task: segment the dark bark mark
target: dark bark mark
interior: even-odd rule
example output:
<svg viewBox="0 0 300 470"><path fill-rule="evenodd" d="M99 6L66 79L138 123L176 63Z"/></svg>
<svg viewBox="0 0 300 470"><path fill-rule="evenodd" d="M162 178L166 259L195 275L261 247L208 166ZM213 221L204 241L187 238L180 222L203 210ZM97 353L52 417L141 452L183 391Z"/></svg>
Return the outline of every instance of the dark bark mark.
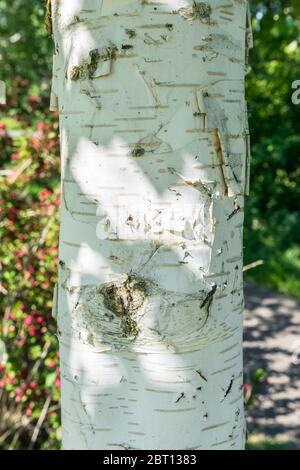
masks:
<svg viewBox="0 0 300 470"><path fill-rule="evenodd" d="M185 396L184 392L182 392L175 402L176 403L178 403L181 399L185 397Z"/></svg>
<svg viewBox="0 0 300 470"><path fill-rule="evenodd" d="M142 307L147 296L147 291L145 283L141 278L130 274L122 283L112 282L104 285L100 291L104 298L104 303L105 307L116 315L122 317L122 327L126 336L136 336L138 333L138 328L137 323L133 320L132 316L138 309Z"/></svg>
<svg viewBox="0 0 300 470"><path fill-rule="evenodd" d="M89 52L89 61L81 65L77 65L72 67L70 74L70 79L74 81L78 80L82 80L87 78L89 79L93 79L98 67L99 62L103 62L110 61L116 58L117 46L111 45L99 51L98 49L94 49Z"/></svg>
<svg viewBox="0 0 300 470"><path fill-rule="evenodd" d="M229 190L224 170L224 166L229 166L225 164L223 152L221 139L218 128L217 130L216 128L215 135L215 148L216 154L220 164L221 175L223 183L224 189L224 196L227 197L228 195Z"/></svg>
<svg viewBox="0 0 300 470"><path fill-rule="evenodd" d="M118 49L114 46L110 46L99 52L98 48L93 50L89 52L90 59L90 63L88 66L88 78L92 79L93 78L98 66L99 61L100 62L104 62L110 60L115 59L117 50Z"/></svg>
<svg viewBox="0 0 300 470"><path fill-rule="evenodd" d="M130 44L122 44L121 49L124 50L128 50L133 49L134 46Z"/></svg>
<svg viewBox="0 0 300 470"><path fill-rule="evenodd" d="M129 37L129 38L133 39L132 38L136 37L136 31L131 29L126 29L125 31L126 33Z"/></svg>
<svg viewBox="0 0 300 470"><path fill-rule="evenodd" d="M240 409L238 408L235 412L235 417L234 422L231 433L227 436L230 438L232 438L234 434L234 432L237 427L238 422L240 413Z"/></svg>
<svg viewBox="0 0 300 470"><path fill-rule="evenodd" d="M139 157L144 155L145 153L145 149L141 147L137 147L133 149L132 154L133 157Z"/></svg>
<svg viewBox="0 0 300 470"><path fill-rule="evenodd" d="M226 388L222 402L223 401L224 401L227 396L228 396L232 389L232 388L235 378L233 375L232 377L227 388Z"/></svg>
<svg viewBox="0 0 300 470"><path fill-rule="evenodd" d="M217 290L217 284L214 284L211 290L207 295L200 306L200 309L206 307L206 318L204 323L203 326L205 325L208 319L210 313L210 309L213 301L213 298Z"/></svg>
<svg viewBox="0 0 300 470"><path fill-rule="evenodd" d="M183 7L179 9L179 14L181 14L185 19L200 20L202 23L207 24L211 24L211 14L212 10L210 5L208 3L202 2L197 2L193 0L193 5L187 7Z"/></svg>
<svg viewBox="0 0 300 470"><path fill-rule="evenodd" d="M207 382L207 378L202 374L201 370L197 369L199 370L196 370L197 374L206 382ZM198 387L197 389L201 389L201 386L200 388Z"/></svg>
<svg viewBox="0 0 300 470"><path fill-rule="evenodd" d="M238 205L233 211L227 218L227 222L228 221L235 215L240 211L241 207Z"/></svg>
<svg viewBox="0 0 300 470"><path fill-rule="evenodd" d="M197 3L199 2L194 1L194 12L195 16L203 22L206 23L210 23L211 11L211 7L209 4L202 2Z"/></svg>

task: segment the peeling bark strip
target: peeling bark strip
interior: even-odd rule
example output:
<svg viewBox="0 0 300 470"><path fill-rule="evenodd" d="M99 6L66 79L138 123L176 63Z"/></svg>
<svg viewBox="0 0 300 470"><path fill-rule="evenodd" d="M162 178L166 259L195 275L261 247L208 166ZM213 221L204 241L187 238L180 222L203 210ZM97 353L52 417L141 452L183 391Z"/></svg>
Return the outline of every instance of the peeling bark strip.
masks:
<svg viewBox="0 0 300 470"><path fill-rule="evenodd" d="M51 0L46 0L46 7L45 20L45 24L49 37L51 37L53 32L52 27L52 9Z"/></svg>
<svg viewBox="0 0 300 470"><path fill-rule="evenodd" d="M117 48L113 45L109 45L108 47L101 49L103 50L94 49L89 52L87 61L77 66L73 66L71 70L70 77L71 80L78 80L95 79L100 77L111 73L111 65L113 60L116 56ZM108 64L105 68L103 65L104 63ZM97 68L100 67L100 70Z"/></svg>
<svg viewBox="0 0 300 470"><path fill-rule="evenodd" d="M59 280L54 296L53 315L58 321L62 378L63 445L65 449L242 449L244 444L243 397L237 379L242 377L242 333L243 281L242 238L244 198L249 182L249 137L244 89L245 59L250 43L249 23L246 0L71 0L51 0L51 13L55 45L51 106L60 112L62 175L62 193Z"/></svg>
<svg viewBox="0 0 300 470"><path fill-rule="evenodd" d="M200 2L193 1L192 5L187 7L183 7L179 9L179 14L185 18L188 19L192 20L199 19L202 23L207 24L211 23L210 22L211 12L211 7L208 3Z"/></svg>

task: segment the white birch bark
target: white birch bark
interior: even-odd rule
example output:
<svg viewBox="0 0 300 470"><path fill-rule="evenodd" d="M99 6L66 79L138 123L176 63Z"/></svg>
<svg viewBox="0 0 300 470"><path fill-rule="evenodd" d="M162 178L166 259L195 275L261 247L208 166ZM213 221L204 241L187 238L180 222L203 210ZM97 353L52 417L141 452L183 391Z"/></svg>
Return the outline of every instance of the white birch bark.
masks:
<svg viewBox="0 0 300 470"><path fill-rule="evenodd" d="M6 89L5 84L4 82L0 80L0 104L6 104Z"/></svg>
<svg viewBox="0 0 300 470"><path fill-rule="evenodd" d="M243 308L242 259L243 197L248 192L249 164L247 117L244 93L245 59L250 42L247 27L247 0L211 0L204 2L185 0L52 0L52 14L55 45L52 104L60 113L62 173L62 196L59 276L54 313L57 317L61 356L63 444L64 449L241 449L244 445L244 429L242 375L242 314Z"/></svg>

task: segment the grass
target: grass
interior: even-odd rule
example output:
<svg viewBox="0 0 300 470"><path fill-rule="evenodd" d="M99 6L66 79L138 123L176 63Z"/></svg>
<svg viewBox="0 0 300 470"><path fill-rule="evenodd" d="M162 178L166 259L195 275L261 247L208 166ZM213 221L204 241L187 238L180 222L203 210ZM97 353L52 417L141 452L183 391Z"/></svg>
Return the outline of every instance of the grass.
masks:
<svg viewBox="0 0 300 470"><path fill-rule="evenodd" d="M246 230L245 235L245 265L257 260L263 260L264 264L253 269L245 272L245 280L249 282L253 282L276 290L288 296L300 299L300 246L290 246L287 239L287 247L283 248L270 237L264 240L259 232Z"/></svg>
<svg viewBox="0 0 300 470"><path fill-rule="evenodd" d="M265 436L261 434L251 434L248 438L246 445L246 450L298 450L299 448L295 442L287 440L272 438Z"/></svg>

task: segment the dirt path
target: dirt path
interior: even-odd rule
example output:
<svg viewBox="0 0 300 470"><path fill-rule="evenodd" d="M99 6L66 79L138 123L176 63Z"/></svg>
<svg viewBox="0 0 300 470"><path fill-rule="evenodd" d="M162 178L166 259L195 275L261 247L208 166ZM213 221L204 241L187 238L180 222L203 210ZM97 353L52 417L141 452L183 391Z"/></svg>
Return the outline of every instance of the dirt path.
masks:
<svg viewBox="0 0 300 470"><path fill-rule="evenodd" d="M300 302L255 285L247 285L245 289L246 303L244 344L245 382L251 372L260 367L266 369L269 373L268 383L261 387L258 397L258 403L255 409L248 412L248 430L262 433L268 436L280 439L288 439L300 447Z"/></svg>

